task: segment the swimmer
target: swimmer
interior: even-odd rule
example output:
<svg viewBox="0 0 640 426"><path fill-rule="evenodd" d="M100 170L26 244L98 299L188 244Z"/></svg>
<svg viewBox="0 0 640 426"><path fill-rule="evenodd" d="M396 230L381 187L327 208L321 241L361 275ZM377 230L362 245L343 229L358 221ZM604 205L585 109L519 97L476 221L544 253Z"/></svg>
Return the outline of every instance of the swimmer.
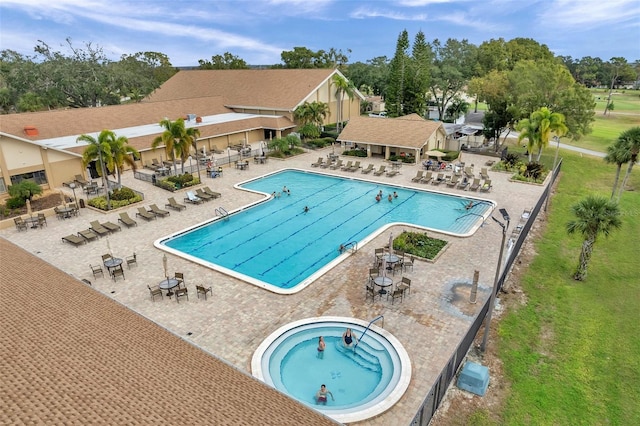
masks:
<svg viewBox="0 0 640 426"><path fill-rule="evenodd" d="M393 192L393 197L396 198L398 198L398 195L396 191Z"/></svg>
<svg viewBox="0 0 640 426"><path fill-rule="evenodd" d="M272 194L272 197L275 198L276 197L276 193L275 190Z"/></svg>
<svg viewBox="0 0 640 426"><path fill-rule="evenodd" d="M381 198L383 194L383 192L381 189L378 194Z"/></svg>
<svg viewBox="0 0 640 426"><path fill-rule="evenodd" d="M392 202L393 198L393 197L390 193L388 196L388 201L391 202Z"/></svg>
<svg viewBox="0 0 640 426"><path fill-rule="evenodd" d="M344 245L342 244L340 244L338 251L341 253L343 253L346 249Z"/></svg>
<svg viewBox="0 0 640 426"><path fill-rule="evenodd" d="M381 201L381 197L378 193L375 198L376 202L380 202Z"/></svg>
<svg viewBox="0 0 640 426"><path fill-rule="evenodd" d="M303 210L305 214L306 213L309 211L309 207L307 206L305 206Z"/></svg>
<svg viewBox="0 0 640 426"><path fill-rule="evenodd" d="M334 402L335 400L333 394L328 390L324 384L322 384L320 390L317 392L316 397L317 404L322 404L326 405L327 401L327 394L329 394Z"/></svg>
<svg viewBox="0 0 640 426"><path fill-rule="evenodd" d="M474 206L474 202L473 201L469 201L469 203L465 205L465 209L468 210L469 210Z"/></svg>

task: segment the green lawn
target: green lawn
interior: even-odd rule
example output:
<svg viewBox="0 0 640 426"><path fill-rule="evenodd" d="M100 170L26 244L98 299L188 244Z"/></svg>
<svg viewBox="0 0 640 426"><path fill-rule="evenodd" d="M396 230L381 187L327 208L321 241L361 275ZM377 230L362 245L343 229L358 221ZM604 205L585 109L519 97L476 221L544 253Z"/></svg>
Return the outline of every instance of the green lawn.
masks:
<svg viewBox="0 0 640 426"><path fill-rule="evenodd" d="M586 282L576 282L571 278L578 260L581 241L580 237L567 235L565 225L572 217L570 207L589 193L610 194L615 168L598 159L584 157L571 153L563 153L564 160L562 177L555 196L550 203L550 213L543 238L536 243L536 257L520 282L527 299L526 305L511 311L500 322L497 346L511 390L503 412L499 414L501 424L524 425L545 425L640 424L640 286L639 272L640 240L640 170L633 170L630 186L637 190L624 192L620 205L623 216L623 228L606 238L600 238L596 243Z"/></svg>

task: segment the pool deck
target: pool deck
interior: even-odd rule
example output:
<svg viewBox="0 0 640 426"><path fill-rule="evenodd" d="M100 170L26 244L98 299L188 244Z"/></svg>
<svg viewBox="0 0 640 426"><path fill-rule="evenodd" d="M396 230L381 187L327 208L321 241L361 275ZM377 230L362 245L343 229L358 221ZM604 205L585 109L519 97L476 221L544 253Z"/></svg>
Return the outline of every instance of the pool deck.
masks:
<svg viewBox="0 0 640 426"><path fill-rule="evenodd" d="M411 292L402 302L383 299L365 302L365 285L376 248L387 244L390 231L396 236L404 227L395 227L379 235L302 291L291 295L278 295L172 255L167 254L169 274L183 272L190 300L163 297L152 302L146 285L155 285L164 278L162 252L153 246L154 240L213 217L217 206L230 211L260 199L258 195L233 189L235 183L283 168L317 169L309 165L332 151L330 147L283 161L270 159L266 164L251 164L247 170L224 169L223 178L204 178L204 184L221 193L222 198L198 205L187 204L187 209L149 222L135 216L136 206L104 214L85 207L76 218L64 220L49 217L46 228L19 232L14 228L0 230L0 235L73 276L90 280L94 288L179 336L242 370L250 372L251 357L264 338L286 323L309 317L328 316L352 317L368 320L384 314L384 328L403 344L412 362L413 374L408 390L398 404L378 417L357 423L371 425L410 424L435 379L447 362L490 293L502 236L500 227L490 219L472 237L462 238L430 233L451 243L435 263L416 261L413 269L404 273L412 280ZM410 182L420 167L403 165L398 176L391 177L324 169L319 170L337 175L357 177L389 184L430 189L448 193L490 199L509 211L512 221L507 236L516 225L523 210L532 207L543 191L543 186L509 182L510 174L489 171L493 186L491 192L467 192L441 185L435 186ZM139 224L78 248L61 242L61 237L89 228L91 220L117 222L118 212L127 211ZM116 258L137 254L138 266L125 271L126 280L115 282L107 277L94 279L88 264L101 265L101 255L109 251L108 244ZM146 194L143 206L156 203L161 209L172 194L181 204L185 191L171 193L134 178L130 171L123 175L123 184ZM478 304L468 304L469 285L475 269L480 272ZM487 157L463 153L466 164L476 163L474 170L477 175ZM196 297L195 284L213 287L213 295L206 300ZM360 159L363 166L373 163L376 168L384 162L380 159ZM295 183L289 186L295 197Z"/></svg>

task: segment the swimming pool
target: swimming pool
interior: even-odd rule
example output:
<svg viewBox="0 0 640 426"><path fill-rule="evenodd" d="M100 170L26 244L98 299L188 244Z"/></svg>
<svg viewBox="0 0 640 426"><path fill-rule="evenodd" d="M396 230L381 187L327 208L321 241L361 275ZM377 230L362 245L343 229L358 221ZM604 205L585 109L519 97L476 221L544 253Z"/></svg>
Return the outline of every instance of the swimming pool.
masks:
<svg viewBox="0 0 640 426"><path fill-rule="evenodd" d="M354 241L360 246L394 224L407 224L459 236L471 235L495 207L493 202L476 198L463 197L351 178L345 178L305 171L287 169L236 185L241 189L265 194L265 199L250 207L234 211L225 219L218 218L157 240L156 246L203 265L280 294L290 294L300 291L349 255L338 251L339 245ZM398 198L376 202L375 197L380 191L385 195L396 193ZM281 192L285 185L291 191L289 196ZM464 207L471 200L475 204L470 210ZM270 197L273 192L281 196Z"/></svg>
<svg viewBox="0 0 640 426"><path fill-rule="evenodd" d="M301 320L281 327L264 340L252 356L252 371L254 375L275 388L341 422L353 422L376 416L392 407L402 397L408 386L411 376L411 367L408 355L398 340L385 330L374 325L367 331L355 351L342 347L341 336L346 328L350 328L359 339L367 326L366 322L354 318L332 317L320 317ZM316 405L315 395L321 384L325 384L336 400L329 399L326 405ZM327 344L322 357L318 357L317 344L319 336L323 336Z"/></svg>

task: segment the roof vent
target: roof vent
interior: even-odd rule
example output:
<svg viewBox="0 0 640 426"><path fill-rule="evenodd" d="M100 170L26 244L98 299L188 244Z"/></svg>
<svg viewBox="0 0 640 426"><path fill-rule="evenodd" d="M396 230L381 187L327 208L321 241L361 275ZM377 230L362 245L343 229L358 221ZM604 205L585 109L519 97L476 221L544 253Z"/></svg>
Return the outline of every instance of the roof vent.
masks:
<svg viewBox="0 0 640 426"><path fill-rule="evenodd" d="M187 121L191 121L195 119L196 118L196 114L187 114Z"/></svg>
<svg viewBox="0 0 640 426"><path fill-rule="evenodd" d="M24 131L27 136L37 136L39 135L39 131L38 130L35 126L28 125L24 127Z"/></svg>
<svg viewBox="0 0 640 426"><path fill-rule="evenodd" d="M203 121L202 117L199 116L195 118L197 124L198 123L202 123L202 119Z"/></svg>

